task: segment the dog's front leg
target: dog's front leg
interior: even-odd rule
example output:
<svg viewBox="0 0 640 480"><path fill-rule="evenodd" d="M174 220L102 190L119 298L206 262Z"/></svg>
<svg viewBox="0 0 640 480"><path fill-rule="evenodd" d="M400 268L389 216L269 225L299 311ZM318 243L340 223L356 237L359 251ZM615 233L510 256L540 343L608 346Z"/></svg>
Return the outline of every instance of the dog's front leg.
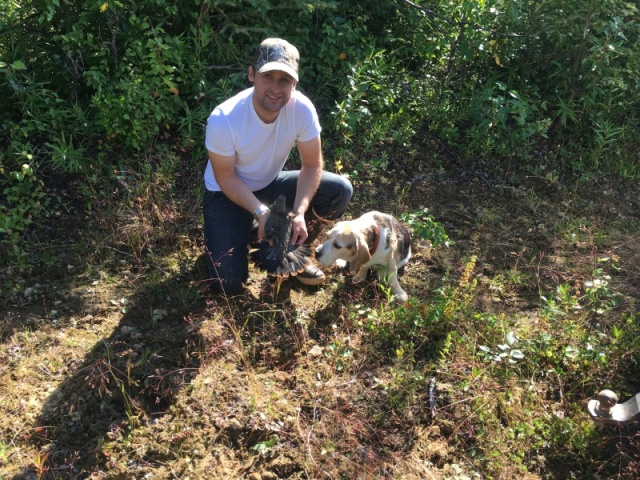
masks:
<svg viewBox="0 0 640 480"><path fill-rule="evenodd" d="M395 300L403 303L408 301L408 296L406 292L401 288L398 278L398 273L396 261L392 260L388 268L387 267L388 280Z"/></svg>
<svg viewBox="0 0 640 480"><path fill-rule="evenodd" d="M397 281L396 279L395 283L392 279L391 288L391 289L394 295L394 300L403 303L408 301L408 294L405 292Z"/></svg>
<svg viewBox="0 0 640 480"><path fill-rule="evenodd" d="M354 276L352 279L353 284L354 283L358 283L362 282L366 280L367 273L369 268L365 266L361 266L358 271Z"/></svg>

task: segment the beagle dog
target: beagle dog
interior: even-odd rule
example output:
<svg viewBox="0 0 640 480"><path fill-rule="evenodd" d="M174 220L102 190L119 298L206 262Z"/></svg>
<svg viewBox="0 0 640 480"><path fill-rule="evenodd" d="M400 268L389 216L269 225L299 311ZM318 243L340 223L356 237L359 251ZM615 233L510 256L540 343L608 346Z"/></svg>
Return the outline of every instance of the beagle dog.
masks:
<svg viewBox="0 0 640 480"><path fill-rule="evenodd" d="M379 280L388 279L395 301L404 302L408 301L408 295L401 287L398 280L398 273L411 257L411 239L408 229L393 216L376 211L371 211L354 220L338 222L328 233L327 240L316 248L315 257L321 264L328 265L335 263L344 267L348 261L350 270L355 273L353 280L354 284L365 280L369 268L377 268Z"/></svg>

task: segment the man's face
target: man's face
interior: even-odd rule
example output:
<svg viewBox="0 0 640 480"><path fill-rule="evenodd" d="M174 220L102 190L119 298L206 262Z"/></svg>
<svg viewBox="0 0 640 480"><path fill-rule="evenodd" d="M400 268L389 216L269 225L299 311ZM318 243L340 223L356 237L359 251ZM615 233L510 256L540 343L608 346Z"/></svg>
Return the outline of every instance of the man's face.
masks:
<svg viewBox="0 0 640 480"><path fill-rule="evenodd" d="M249 67L249 73L248 78L254 85L253 105L258 115L264 122L269 123L275 121L279 111L289 100L292 92L296 85L296 81L291 76L284 72L276 70L260 73L255 73L253 67Z"/></svg>

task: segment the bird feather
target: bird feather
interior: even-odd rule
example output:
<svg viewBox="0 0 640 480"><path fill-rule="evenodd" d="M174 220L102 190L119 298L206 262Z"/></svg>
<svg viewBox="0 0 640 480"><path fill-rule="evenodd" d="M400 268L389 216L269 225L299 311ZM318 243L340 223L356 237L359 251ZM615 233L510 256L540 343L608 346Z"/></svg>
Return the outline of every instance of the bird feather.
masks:
<svg viewBox="0 0 640 480"><path fill-rule="evenodd" d="M279 277L293 276L301 273L309 262L312 256L311 248L307 245L292 245L290 242L292 231L293 212L287 207L284 195L280 195L270 209L271 213L265 225L265 239L258 242L251 243L249 256L260 269Z"/></svg>

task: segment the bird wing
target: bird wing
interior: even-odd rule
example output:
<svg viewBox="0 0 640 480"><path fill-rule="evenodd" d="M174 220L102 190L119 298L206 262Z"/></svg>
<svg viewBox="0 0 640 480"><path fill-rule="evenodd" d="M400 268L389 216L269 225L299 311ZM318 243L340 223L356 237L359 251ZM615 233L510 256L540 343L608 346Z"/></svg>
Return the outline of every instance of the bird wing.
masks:
<svg viewBox="0 0 640 480"><path fill-rule="evenodd" d="M292 230L292 215L285 203L285 199L282 194L272 206L270 215L265 226L265 240L250 244L250 251L249 256L259 268L279 277L293 276L303 271L312 256L311 248L307 245L291 245L290 241Z"/></svg>

